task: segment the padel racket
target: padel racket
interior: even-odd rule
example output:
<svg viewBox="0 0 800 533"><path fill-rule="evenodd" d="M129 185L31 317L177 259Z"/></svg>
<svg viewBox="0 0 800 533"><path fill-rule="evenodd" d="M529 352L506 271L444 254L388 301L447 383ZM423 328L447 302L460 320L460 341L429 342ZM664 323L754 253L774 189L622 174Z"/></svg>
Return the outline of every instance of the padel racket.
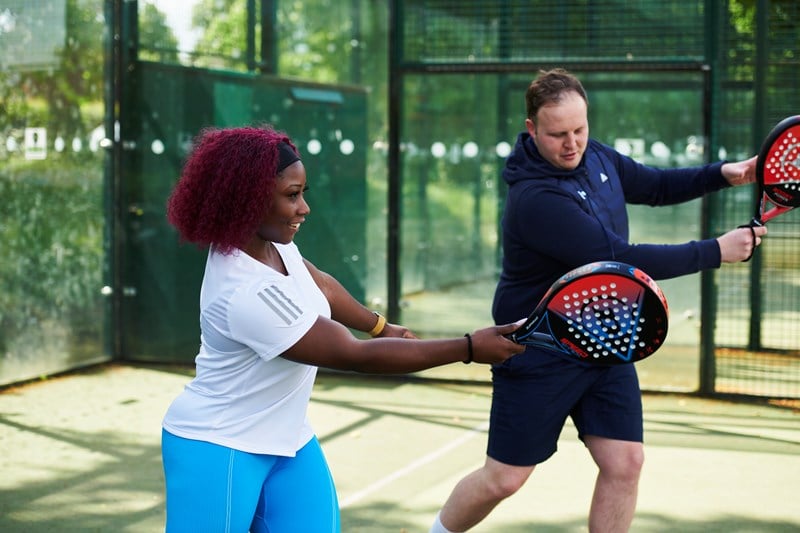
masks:
<svg viewBox="0 0 800 533"><path fill-rule="evenodd" d="M668 326L668 307L666 299L657 284L642 270L620 262L602 261L578 267L559 278L548 290L524 324L508 337L517 343L551 349L574 357L578 360L596 365L612 365L636 362L650 356L660 348L666 337Z"/></svg>
<svg viewBox="0 0 800 533"><path fill-rule="evenodd" d="M761 147L756 164L756 177L759 190L754 217L750 226L760 226L779 215L800 206L800 115L784 118L769 133ZM772 207L765 211L771 202Z"/></svg>

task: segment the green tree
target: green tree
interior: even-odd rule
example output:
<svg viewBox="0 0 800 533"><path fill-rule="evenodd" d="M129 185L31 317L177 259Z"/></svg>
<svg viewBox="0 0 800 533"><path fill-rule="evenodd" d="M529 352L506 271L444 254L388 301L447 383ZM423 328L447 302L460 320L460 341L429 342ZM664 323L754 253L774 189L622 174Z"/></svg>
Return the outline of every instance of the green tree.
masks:
<svg viewBox="0 0 800 533"><path fill-rule="evenodd" d="M146 1L140 9L139 20L139 58L145 60L177 63L179 59L179 43L167 22L165 14L152 4Z"/></svg>
<svg viewBox="0 0 800 533"><path fill-rule="evenodd" d="M196 65L214 68L245 68L247 20L247 0L202 0L194 6L192 13L192 27L203 31L195 46Z"/></svg>

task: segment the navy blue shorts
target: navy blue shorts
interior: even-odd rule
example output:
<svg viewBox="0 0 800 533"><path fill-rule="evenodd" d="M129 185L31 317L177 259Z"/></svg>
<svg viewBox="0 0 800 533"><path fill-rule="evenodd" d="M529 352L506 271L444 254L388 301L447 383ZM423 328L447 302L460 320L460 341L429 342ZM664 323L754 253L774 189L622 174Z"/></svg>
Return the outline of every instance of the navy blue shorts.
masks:
<svg viewBox="0 0 800 533"><path fill-rule="evenodd" d="M641 394L635 366L631 364L603 367L581 365L549 352L531 348L493 367L493 393L487 455L505 464L524 466L540 464L556 452L558 439L568 416L572 418L581 439L587 435L637 442L643 442L643 424Z"/></svg>

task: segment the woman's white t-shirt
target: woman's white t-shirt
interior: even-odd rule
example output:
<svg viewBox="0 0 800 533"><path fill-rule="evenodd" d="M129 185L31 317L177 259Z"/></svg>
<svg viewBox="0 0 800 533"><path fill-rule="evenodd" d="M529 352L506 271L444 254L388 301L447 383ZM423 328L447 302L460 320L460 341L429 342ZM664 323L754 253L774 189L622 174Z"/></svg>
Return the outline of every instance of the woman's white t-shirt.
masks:
<svg viewBox="0 0 800 533"><path fill-rule="evenodd" d="M238 250L227 256L211 250L208 257L200 297L201 346L196 359L196 376L170 406L163 420L163 428L176 436L210 442L252 453L292 456L312 438L314 432L305 416L318 367L292 362L279 356L306 334L319 316L330 317L330 306L311 276L295 243L285 245L275 244L289 274L285 276Z"/></svg>

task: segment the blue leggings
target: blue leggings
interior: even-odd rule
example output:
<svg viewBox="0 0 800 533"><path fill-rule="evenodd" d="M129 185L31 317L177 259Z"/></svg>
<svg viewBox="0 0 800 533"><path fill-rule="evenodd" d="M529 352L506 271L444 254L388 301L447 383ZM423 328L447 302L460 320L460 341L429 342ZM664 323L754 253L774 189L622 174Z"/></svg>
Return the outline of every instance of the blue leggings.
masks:
<svg viewBox="0 0 800 533"><path fill-rule="evenodd" d="M293 457L247 453L211 443L178 437L166 431L162 431L162 451L166 488L166 533L192 532L227 533L286 533L299 531L318 533L338 533L340 529L339 508L333 480L318 440L314 437Z"/></svg>

